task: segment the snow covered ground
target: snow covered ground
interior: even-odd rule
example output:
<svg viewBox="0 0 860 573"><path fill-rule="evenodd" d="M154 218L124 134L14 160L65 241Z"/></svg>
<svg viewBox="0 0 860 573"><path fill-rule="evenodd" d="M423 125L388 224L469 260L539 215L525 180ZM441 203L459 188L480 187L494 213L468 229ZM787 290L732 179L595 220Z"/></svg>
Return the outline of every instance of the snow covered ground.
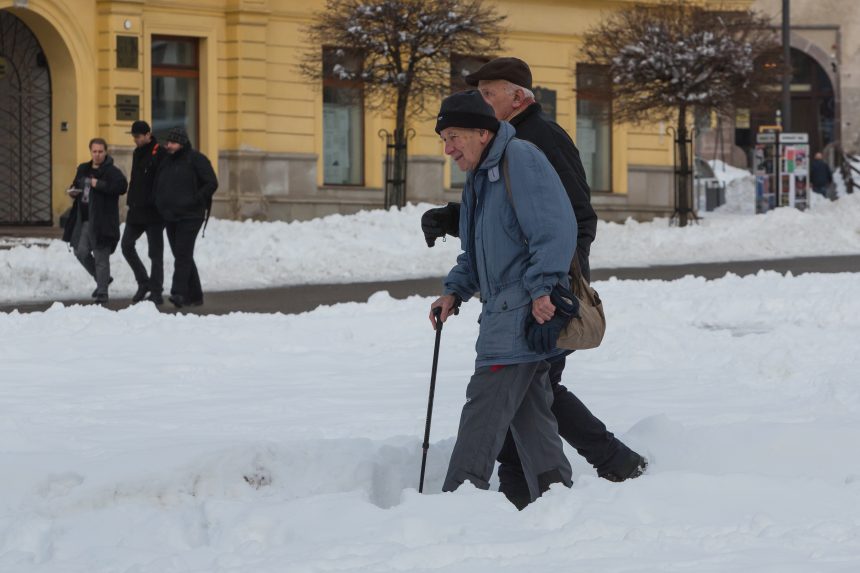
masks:
<svg viewBox="0 0 860 573"><path fill-rule="evenodd" d="M626 572L857 572L860 568L860 388L859 384L860 274L787 276L764 272L756 276L652 282L607 281L596 285L608 309L609 329L603 347L571 356L564 380L620 437L652 460L648 474L624 485L603 481L571 450L575 487L556 489L520 514L501 495L466 487L454 494L439 493L473 359L478 305L469 304L444 327L426 496L416 493L433 339L426 317L429 299L396 300L378 293L365 304L342 304L299 315L231 315L220 317L165 315L146 305L114 313L97 307L61 307L37 314L0 314L0 571L20 573L182 573L363 571L512 572L535 571Z"/></svg>
<svg viewBox="0 0 860 573"><path fill-rule="evenodd" d="M199 239L196 256L205 290L226 290L302 284L365 282L443 276L451 267L459 251L459 240L437 241L435 248L427 249L420 231L420 216L430 205L409 205L401 211L368 211L349 216L335 215L310 221L293 223L211 220L205 239ZM600 222L591 255L592 268L604 268L845 254L860 254L860 193L831 202L814 194L811 211L805 212L784 208L759 216L745 215L741 203L736 210L731 207L749 191L740 171L723 176L731 180L728 190L729 204L716 212L704 214L703 222L682 229L669 226L667 218L641 224L631 220L624 224ZM19 246L0 250L0 302L36 300L87 299L94 285L64 243L56 240L41 246ZM131 297L136 287L131 271L118 250L112 258L112 296ZM172 274L172 258L167 251L165 261L167 280ZM137 245L146 263L146 238Z"/></svg>

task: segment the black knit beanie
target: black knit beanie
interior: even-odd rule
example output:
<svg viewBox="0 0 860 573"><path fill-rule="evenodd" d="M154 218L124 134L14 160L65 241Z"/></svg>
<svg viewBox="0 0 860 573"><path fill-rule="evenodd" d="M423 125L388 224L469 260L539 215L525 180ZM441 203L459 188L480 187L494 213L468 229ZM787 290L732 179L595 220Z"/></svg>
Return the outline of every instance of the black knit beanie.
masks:
<svg viewBox="0 0 860 573"><path fill-rule="evenodd" d="M444 129L452 127L486 129L496 133L499 128L499 122L495 117L493 109L483 98L477 90L454 93L443 100L437 119L435 130L438 134Z"/></svg>
<svg viewBox="0 0 860 573"><path fill-rule="evenodd" d="M178 126L170 129L166 137L165 141L178 143L184 147L187 147L189 144L189 139L186 129L180 126Z"/></svg>

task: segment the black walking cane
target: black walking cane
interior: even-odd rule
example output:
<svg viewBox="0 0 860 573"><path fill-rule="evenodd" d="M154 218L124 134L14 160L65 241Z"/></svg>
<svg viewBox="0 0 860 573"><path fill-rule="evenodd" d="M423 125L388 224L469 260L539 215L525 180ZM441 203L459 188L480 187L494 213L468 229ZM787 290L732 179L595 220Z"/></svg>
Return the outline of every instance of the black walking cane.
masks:
<svg viewBox="0 0 860 573"><path fill-rule="evenodd" d="M443 324L441 317L442 307L435 307L433 311L436 333L433 360L432 364L430 388L424 438L422 446L423 451L420 475L419 489L419 493L423 493L423 488L427 456L429 445L429 439L436 378L441 335ZM459 309L454 307L454 315L458 314Z"/></svg>

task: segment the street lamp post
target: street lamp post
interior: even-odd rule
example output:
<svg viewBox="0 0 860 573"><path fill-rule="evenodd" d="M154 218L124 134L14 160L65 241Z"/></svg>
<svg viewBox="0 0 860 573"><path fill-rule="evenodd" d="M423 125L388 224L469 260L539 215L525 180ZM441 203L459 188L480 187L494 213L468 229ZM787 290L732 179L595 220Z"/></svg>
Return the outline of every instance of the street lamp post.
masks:
<svg viewBox="0 0 860 573"><path fill-rule="evenodd" d="M791 65L790 26L790 0L782 0L782 36L784 69L782 81L782 121L783 131L787 132L791 131L791 94L790 90L792 75Z"/></svg>

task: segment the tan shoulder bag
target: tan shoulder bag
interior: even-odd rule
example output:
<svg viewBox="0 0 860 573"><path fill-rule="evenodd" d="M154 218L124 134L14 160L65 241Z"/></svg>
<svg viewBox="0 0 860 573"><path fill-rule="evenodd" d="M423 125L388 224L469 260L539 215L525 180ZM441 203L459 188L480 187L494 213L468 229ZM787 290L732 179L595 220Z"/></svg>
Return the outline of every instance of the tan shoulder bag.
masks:
<svg viewBox="0 0 860 573"><path fill-rule="evenodd" d="M596 291L590 285L583 275L575 253L569 271L570 289L579 302L579 316L574 317L558 338L557 344L559 348L570 350L581 350L595 348L601 344L606 328L606 320L601 299ZM506 190L510 201L516 212L511 190L508 162L506 155L502 162L502 167Z"/></svg>

